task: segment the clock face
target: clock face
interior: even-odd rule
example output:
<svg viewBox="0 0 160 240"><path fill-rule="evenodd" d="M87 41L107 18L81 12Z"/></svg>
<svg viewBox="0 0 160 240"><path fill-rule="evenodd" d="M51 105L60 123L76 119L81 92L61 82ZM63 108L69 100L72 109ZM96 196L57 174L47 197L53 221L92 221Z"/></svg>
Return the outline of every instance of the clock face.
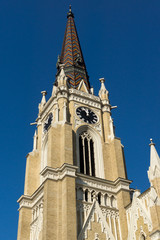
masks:
<svg viewBox="0 0 160 240"><path fill-rule="evenodd" d="M51 113L50 113L47 119L44 124L44 131L47 131L51 124L53 118L53 114Z"/></svg>
<svg viewBox="0 0 160 240"><path fill-rule="evenodd" d="M94 124L98 122L98 118L96 114L90 109L86 107L79 107L76 109L76 113L79 118L85 122L90 124Z"/></svg>

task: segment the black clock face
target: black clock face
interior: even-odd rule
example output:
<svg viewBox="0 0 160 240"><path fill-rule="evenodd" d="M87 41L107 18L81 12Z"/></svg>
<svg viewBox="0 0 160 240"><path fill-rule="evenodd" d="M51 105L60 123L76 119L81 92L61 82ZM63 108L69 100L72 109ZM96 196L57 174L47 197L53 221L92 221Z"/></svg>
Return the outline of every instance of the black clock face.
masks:
<svg viewBox="0 0 160 240"><path fill-rule="evenodd" d="M97 115L90 109L85 107L79 107L76 109L76 113L79 118L85 122L90 124L94 124L97 123L98 119Z"/></svg>
<svg viewBox="0 0 160 240"><path fill-rule="evenodd" d="M47 119L44 124L44 131L47 131L51 124L53 118L53 114L51 113L50 113Z"/></svg>

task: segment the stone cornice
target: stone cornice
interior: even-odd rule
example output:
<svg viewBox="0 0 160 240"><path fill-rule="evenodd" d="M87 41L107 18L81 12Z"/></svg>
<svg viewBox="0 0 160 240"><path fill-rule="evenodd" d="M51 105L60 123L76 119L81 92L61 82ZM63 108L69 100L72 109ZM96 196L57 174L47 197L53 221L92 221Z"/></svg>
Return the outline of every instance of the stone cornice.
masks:
<svg viewBox="0 0 160 240"><path fill-rule="evenodd" d="M86 188L94 188L98 190L111 192L112 193L117 194L120 190L130 191L129 186L132 181L126 180L128 179L119 178L114 181L111 181L99 178L92 177L83 175L79 173L77 173L77 177L76 181L78 185L83 186L83 187L86 186Z"/></svg>
<svg viewBox="0 0 160 240"><path fill-rule="evenodd" d="M26 195L22 195L17 201L19 204L19 211L22 207L31 208L39 201L43 198L43 185L42 185L30 196Z"/></svg>
<svg viewBox="0 0 160 240"><path fill-rule="evenodd" d="M79 167L68 164L64 163L66 164L63 164L60 168L56 168L46 167L42 170L40 174L43 176L43 182L48 179L55 180L55 181L63 179L65 176L76 177L76 172L78 168Z"/></svg>
<svg viewBox="0 0 160 240"><path fill-rule="evenodd" d="M30 196L26 195L22 195L18 200L17 202L19 203L19 209L23 208L21 207L31 208L40 200L43 198L43 183L48 179L57 181L63 179L65 176L76 177L76 172L78 167L68 164L63 164L60 168L56 168L56 169L49 167L44 168L41 173L42 176L44 177L42 185Z"/></svg>
<svg viewBox="0 0 160 240"><path fill-rule="evenodd" d="M101 103L100 98L94 95L87 93L85 93L85 92L74 89L69 89L70 97L69 95L69 100L71 101L75 101L79 103L85 104L92 107L97 107L95 108L101 109Z"/></svg>

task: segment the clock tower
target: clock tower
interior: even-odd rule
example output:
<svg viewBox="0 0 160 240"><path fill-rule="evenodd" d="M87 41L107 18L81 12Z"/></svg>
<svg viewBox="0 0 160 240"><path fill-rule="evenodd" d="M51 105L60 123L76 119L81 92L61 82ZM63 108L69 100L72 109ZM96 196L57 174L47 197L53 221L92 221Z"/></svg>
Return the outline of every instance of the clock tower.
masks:
<svg viewBox="0 0 160 240"><path fill-rule="evenodd" d="M109 100L108 92L105 86L105 82L104 78L100 78L101 85L98 96L94 96L94 89L90 87L89 79L84 60L74 20L74 16L70 8L67 17L67 22L61 54L58 58L56 79L53 87L52 94L47 103L45 98L46 92L42 91L42 99L39 105L39 112L36 121L37 126L34 137L33 151L27 155L24 194L19 199L19 213L18 240L81 240L85 239L94 240L106 239L115 240L124 240L128 239L130 221L128 218L126 207L128 206L128 213L131 206L131 190L129 187L131 181L127 178L124 155L123 146L120 139L115 136L113 122L111 115L112 107ZM152 229L151 222L147 223L147 227L150 223L150 233Z"/></svg>

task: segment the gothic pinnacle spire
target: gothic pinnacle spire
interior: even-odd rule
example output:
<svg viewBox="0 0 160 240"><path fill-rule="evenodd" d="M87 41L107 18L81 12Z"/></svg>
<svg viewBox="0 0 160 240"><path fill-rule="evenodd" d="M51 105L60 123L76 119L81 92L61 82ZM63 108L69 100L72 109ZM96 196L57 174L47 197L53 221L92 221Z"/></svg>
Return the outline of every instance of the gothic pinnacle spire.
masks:
<svg viewBox="0 0 160 240"><path fill-rule="evenodd" d="M157 177L158 175L160 178L160 159L155 147L155 143L154 145L152 138L150 139L151 143L149 144L150 146L150 165L148 173L149 179L150 181Z"/></svg>
<svg viewBox="0 0 160 240"><path fill-rule="evenodd" d="M82 79L83 79L84 82L88 90L90 89L89 77L88 76L83 56L78 36L74 20L74 15L71 9L71 5L70 4L69 11L67 14L67 22L63 43L62 48L61 55L57 63L57 77L60 73L60 65L64 63L64 69L66 76L68 79L69 87L77 89Z"/></svg>

